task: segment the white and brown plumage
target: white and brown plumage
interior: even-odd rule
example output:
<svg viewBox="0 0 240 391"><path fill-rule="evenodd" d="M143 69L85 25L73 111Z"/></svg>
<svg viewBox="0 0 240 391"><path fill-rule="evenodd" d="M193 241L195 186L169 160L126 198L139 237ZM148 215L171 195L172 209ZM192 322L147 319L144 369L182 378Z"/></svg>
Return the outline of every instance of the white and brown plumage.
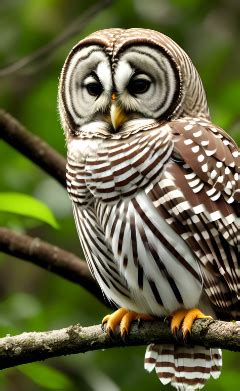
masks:
<svg viewBox="0 0 240 391"><path fill-rule="evenodd" d="M73 48L66 61L61 75L59 91L59 109L68 144L67 186L72 201L76 224L83 249L90 268L106 297L121 308L117 313L104 319L109 329L121 321L122 333L126 332L131 320L140 317L172 315L172 328L175 332L181 325L184 335L189 331L194 318L204 316L196 307L211 316L226 319L240 319L239 241L240 162L239 151L233 140L221 129L211 123L205 93L197 71L184 51L169 38L155 31L140 29L110 29L97 32L82 40ZM145 358L145 366L148 371L155 369L163 384L170 383L179 390L190 390L202 388L209 377L218 378L221 368L221 350L198 347L185 347L149 345Z"/></svg>

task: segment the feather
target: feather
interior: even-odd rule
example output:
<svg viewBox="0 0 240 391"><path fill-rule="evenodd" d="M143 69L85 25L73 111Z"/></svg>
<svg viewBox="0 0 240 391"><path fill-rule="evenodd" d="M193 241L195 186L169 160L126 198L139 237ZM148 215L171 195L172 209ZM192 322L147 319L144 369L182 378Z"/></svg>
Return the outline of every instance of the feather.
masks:
<svg viewBox="0 0 240 391"><path fill-rule="evenodd" d="M208 379L212 376L215 379L219 377L222 363L222 357L220 349L208 349L204 347L195 346L193 347L186 347L171 345L160 345L152 344L148 346L145 356L144 366L147 371L150 372L155 368L156 374L163 385L170 384L179 391L191 391L203 388Z"/></svg>

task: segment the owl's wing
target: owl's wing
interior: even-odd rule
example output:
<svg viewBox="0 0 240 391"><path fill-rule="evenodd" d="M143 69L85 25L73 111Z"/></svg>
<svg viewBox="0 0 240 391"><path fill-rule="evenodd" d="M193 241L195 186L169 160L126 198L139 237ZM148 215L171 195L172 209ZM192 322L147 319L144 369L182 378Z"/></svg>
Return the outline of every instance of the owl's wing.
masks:
<svg viewBox="0 0 240 391"><path fill-rule="evenodd" d="M239 187L240 177L240 160L238 148L230 137L222 130L207 122L194 120L189 118L171 122L169 125L174 136L174 147L172 158L165 167L159 181L151 190L149 194L155 206L171 226L188 244L199 260L203 275L205 290L218 313L224 316L240 317L240 287L239 264L240 233L239 210L240 191Z"/></svg>
<svg viewBox="0 0 240 391"><path fill-rule="evenodd" d="M221 129L213 125L207 121L205 122L200 120L190 119L182 119L171 123L172 132L175 137L175 153L179 154L183 161L185 161L196 175L201 179L203 183L207 183L211 187L212 191L208 194L213 201L217 200L222 194L226 201L230 204L234 202L240 202L240 153L238 147L228 134ZM196 187L190 179L189 184L193 189Z"/></svg>
<svg viewBox="0 0 240 391"><path fill-rule="evenodd" d="M120 274L111 249L108 245L104 234L98 222L95 209L89 206L87 209L80 208L76 202L73 202L73 212L76 226L81 244L89 267L92 274L99 284L105 297L114 304L117 304L119 297L128 304L129 296L129 291L126 283L124 279ZM113 292L117 292L115 298Z"/></svg>

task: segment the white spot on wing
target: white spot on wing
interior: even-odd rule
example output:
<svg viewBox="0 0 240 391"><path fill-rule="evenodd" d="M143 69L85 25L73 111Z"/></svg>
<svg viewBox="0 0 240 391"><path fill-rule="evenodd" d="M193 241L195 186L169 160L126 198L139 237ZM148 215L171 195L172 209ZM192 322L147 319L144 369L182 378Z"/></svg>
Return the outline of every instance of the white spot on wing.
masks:
<svg viewBox="0 0 240 391"><path fill-rule="evenodd" d="M198 161L201 162L205 159L204 154L203 156L202 154L198 156Z"/></svg>
<svg viewBox="0 0 240 391"><path fill-rule="evenodd" d="M197 145L193 147L192 146L192 151L195 153L199 152L200 147Z"/></svg>
<svg viewBox="0 0 240 391"><path fill-rule="evenodd" d="M187 131L192 129L193 127L194 126L190 124L185 126L184 125L184 130L186 130Z"/></svg>
<svg viewBox="0 0 240 391"><path fill-rule="evenodd" d="M202 165L202 170L203 172L207 172L208 170L208 164L206 163Z"/></svg>
<svg viewBox="0 0 240 391"><path fill-rule="evenodd" d="M184 140L184 144L187 145L189 145L193 143L193 140L189 139L185 139L187 140Z"/></svg>
<svg viewBox="0 0 240 391"><path fill-rule="evenodd" d="M202 135L202 131L200 130L198 131L193 133L193 136L196 137L200 137Z"/></svg>

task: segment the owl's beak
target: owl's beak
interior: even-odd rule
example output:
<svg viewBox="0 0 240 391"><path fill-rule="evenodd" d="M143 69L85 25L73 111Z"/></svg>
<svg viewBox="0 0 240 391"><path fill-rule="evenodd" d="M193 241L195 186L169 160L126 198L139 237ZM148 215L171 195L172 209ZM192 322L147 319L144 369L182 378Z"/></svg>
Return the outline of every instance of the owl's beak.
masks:
<svg viewBox="0 0 240 391"><path fill-rule="evenodd" d="M110 115L112 124L115 130L116 130L127 120L127 116L124 112L120 105L117 103L115 94L112 94L112 99L111 97L112 102L110 110Z"/></svg>

